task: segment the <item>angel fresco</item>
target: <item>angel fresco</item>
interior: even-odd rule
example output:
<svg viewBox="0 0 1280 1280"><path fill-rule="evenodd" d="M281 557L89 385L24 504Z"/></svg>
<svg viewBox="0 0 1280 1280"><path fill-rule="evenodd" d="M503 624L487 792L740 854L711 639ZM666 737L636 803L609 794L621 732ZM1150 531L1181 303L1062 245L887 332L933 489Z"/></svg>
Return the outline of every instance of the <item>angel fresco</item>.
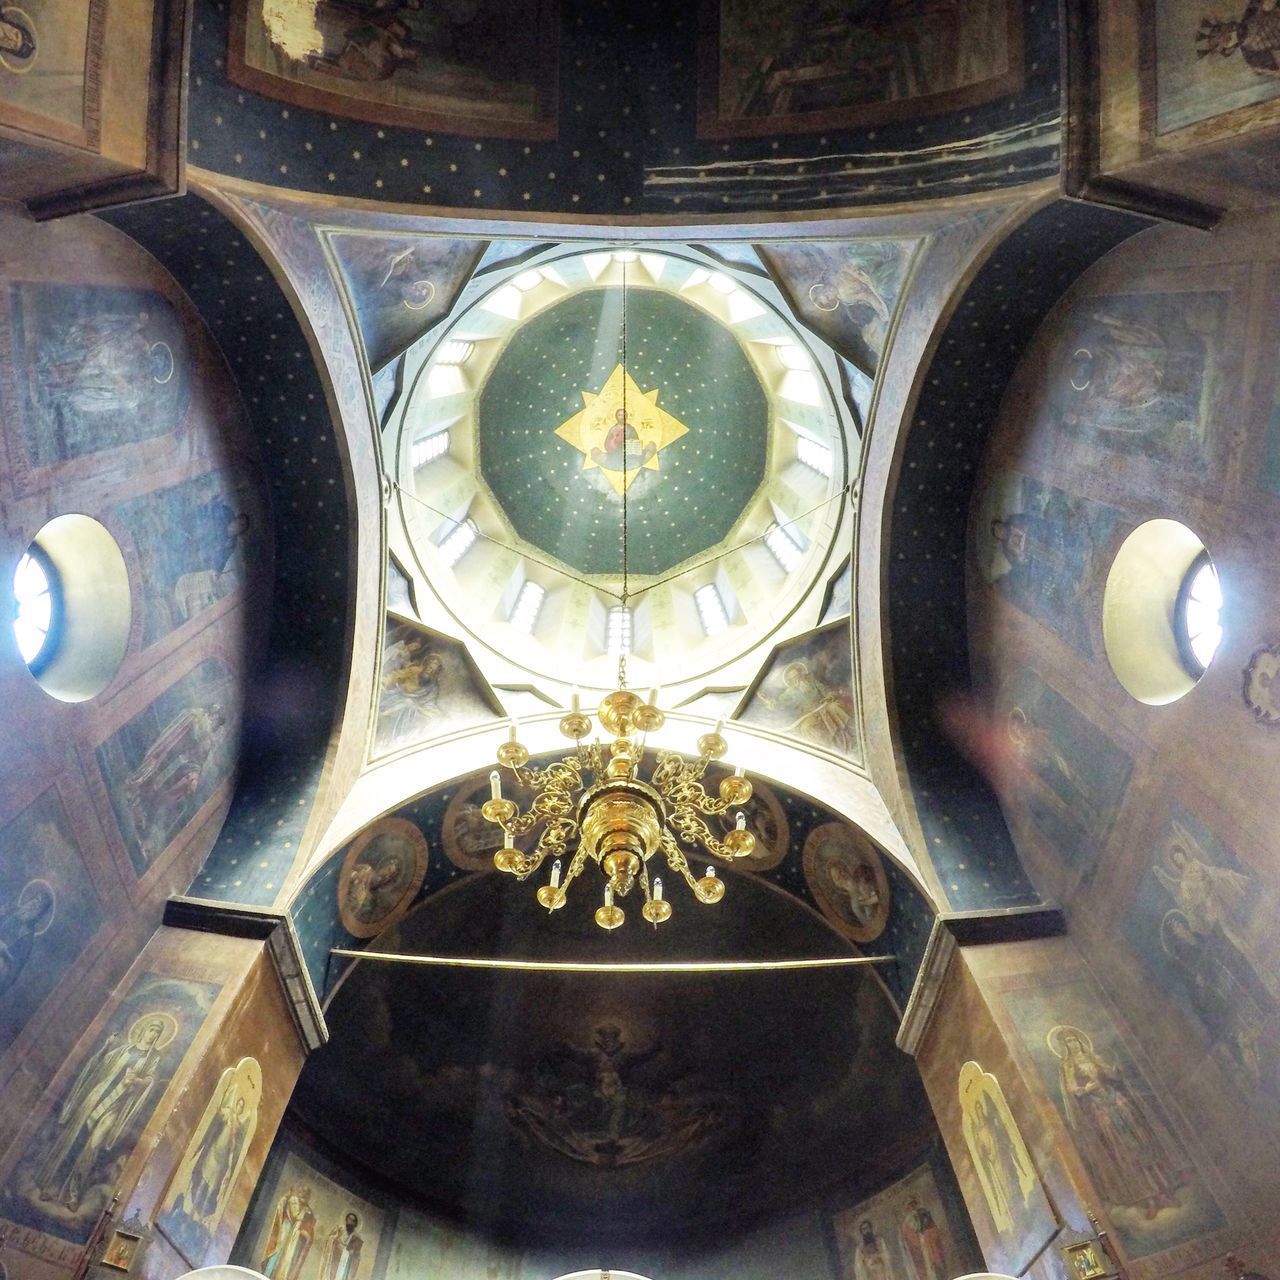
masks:
<svg viewBox="0 0 1280 1280"><path fill-rule="evenodd" d="M1239 54L1246 65L1259 76L1280 77L1280 17L1274 0L1248 0L1238 18L1205 17L1195 35L1197 60L1216 55L1226 58Z"/></svg>
<svg viewBox="0 0 1280 1280"><path fill-rule="evenodd" d="M404 635L390 641L384 655L377 726L377 740L380 746L388 747L419 738L444 715L439 705L441 676L444 668L443 658L432 649L429 637L406 630Z"/></svg>
<svg viewBox="0 0 1280 1280"><path fill-rule="evenodd" d="M1241 986L1268 1007L1275 998L1273 983L1269 981L1270 963L1264 942L1254 921L1260 895L1257 883L1249 874L1216 864L1208 858L1188 826L1174 820L1164 852L1163 863L1157 859L1151 870L1181 912L1192 935L1210 949Z"/></svg>

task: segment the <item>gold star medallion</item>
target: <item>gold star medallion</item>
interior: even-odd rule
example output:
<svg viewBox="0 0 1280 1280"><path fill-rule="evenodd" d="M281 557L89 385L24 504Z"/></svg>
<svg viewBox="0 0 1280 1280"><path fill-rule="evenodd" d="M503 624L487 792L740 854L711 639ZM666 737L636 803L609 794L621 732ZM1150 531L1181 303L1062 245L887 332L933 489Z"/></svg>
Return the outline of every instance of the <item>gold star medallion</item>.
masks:
<svg viewBox="0 0 1280 1280"><path fill-rule="evenodd" d="M584 455L582 471L599 468L619 496L627 489L642 470L660 471L659 453L689 431L684 424L657 405L659 389L644 393L619 363L598 393L583 391L584 408L556 428L556 434Z"/></svg>

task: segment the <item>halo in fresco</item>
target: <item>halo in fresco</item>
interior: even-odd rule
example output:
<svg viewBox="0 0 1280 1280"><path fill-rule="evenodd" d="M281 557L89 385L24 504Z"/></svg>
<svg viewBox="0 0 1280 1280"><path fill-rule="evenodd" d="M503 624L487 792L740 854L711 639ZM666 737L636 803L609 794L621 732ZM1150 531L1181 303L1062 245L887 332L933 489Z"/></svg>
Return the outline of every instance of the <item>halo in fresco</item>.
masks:
<svg viewBox="0 0 1280 1280"><path fill-rule="evenodd" d="M429 848L425 837L413 823L400 818L385 818L374 824L355 840L346 854L339 877L337 891L340 919L348 932L358 938L371 938L402 917L418 891L426 874Z"/></svg>
<svg viewBox="0 0 1280 1280"><path fill-rule="evenodd" d="M803 868L807 884L825 918L844 936L857 943L872 942L884 932L890 909L890 889L879 852L866 836L844 823L832 822L815 828L806 839L803 854Z"/></svg>

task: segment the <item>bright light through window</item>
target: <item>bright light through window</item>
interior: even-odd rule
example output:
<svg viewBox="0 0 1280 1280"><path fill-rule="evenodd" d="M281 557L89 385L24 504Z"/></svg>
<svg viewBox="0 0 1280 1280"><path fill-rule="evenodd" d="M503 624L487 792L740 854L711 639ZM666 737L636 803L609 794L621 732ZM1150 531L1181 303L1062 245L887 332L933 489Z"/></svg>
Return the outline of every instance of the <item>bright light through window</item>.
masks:
<svg viewBox="0 0 1280 1280"><path fill-rule="evenodd" d="M833 454L831 449L805 436L797 435L796 458L805 466L823 476L828 478L832 474Z"/></svg>
<svg viewBox="0 0 1280 1280"><path fill-rule="evenodd" d="M469 548L477 541L478 530L474 521L469 518L459 523L455 524L451 531L439 545L439 552L446 565L450 567L456 565Z"/></svg>
<svg viewBox="0 0 1280 1280"><path fill-rule="evenodd" d="M694 591L694 598L704 631L710 637L727 629L729 625L729 618L719 590L714 583L708 583Z"/></svg>
<svg viewBox="0 0 1280 1280"><path fill-rule="evenodd" d="M461 365L469 359L474 350L474 343L463 340L452 339L442 343L435 353L435 361L436 365L451 366Z"/></svg>
<svg viewBox="0 0 1280 1280"><path fill-rule="evenodd" d="M13 587L15 600L14 633L23 659L29 666L38 660L48 641L53 619L54 600L53 587L45 567L37 557L28 552L21 557L14 575Z"/></svg>
<svg viewBox="0 0 1280 1280"><path fill-rule="evenodd" d="M775 522L767 530L764 538L765 544L783 570L789 573L797 567L803 555L803 548L791 533Z"/></svg>
<svg viewBox="0 0 1280 1280"><path fill-rule="evenodd" d="M523 293L531 290L541 283L544 277L542 271L536 268L521 273L515 276L512 281L513 285Z"/></svg>
<svg viewBox="0 0 1280 1280"><path fill-rule="evenodd" d="M512 626L527 634L532 634L545 599L546 591L541 585L526 578L518 594L509 619Z"/></svg>
<svg viewBox="0 0 1280 1280"><path fill-rule="evenodd" d="M1212 562L1206 557L1192 568L1182 596L1182 615L1181 620L1186 642L1194 659L1202 671L1209 666L1224 635L1220 620L1223 597L1217 572Z"/></svg>
<svg viewBox="0 0 1280 1280"><path fill-rule="evenodd" d="M810 370L812 366L809 356L798 344L788 343L776 347L778 358L784 368L794 371L805 371Z"/></svg>
<svg viewBox="0 0 1280 1280"><path fill-rule="evenodd" d="M444 455L449 450L449 431L443 430L414 440L411 450L411 466L416 469Z"/></svg>
<svg viewBox="0 0 1280 1280"><path fill-rule="evenodd" d="M630 610L620 605L612 607L609 611L607 623L607 651L611 657L620 657L631 652L632 638L632 615Z"/></svg>

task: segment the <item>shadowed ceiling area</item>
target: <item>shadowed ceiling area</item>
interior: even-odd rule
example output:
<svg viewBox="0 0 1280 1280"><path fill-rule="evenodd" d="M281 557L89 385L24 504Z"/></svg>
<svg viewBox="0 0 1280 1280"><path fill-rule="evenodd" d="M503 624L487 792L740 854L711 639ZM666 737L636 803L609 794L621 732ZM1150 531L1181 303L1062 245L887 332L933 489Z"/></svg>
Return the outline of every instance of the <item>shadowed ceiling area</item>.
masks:
<svg viewBox="0 0 1280 1280"><path fill-rule="evenodd" d="M860 1166L911 1135L927 1112L914 1066L892 1043L897 1019L867 968L702 974L480 972L361 962L342 984L327 1010L333 1039L308 1065L295 1098L296 1113L328 1144L472 1227L526 1241L606 1246L610 1241L690 1239L753 1227L856 1179ZM678 912L658 936L648 929L604 935L585 911L566 910L549 919L513 886L492 876L468 878L430 899L372 947L420 953L594 961L759 959L764 937L774 958L850 955L848 947L809 910L753 878L733 874L723 903Z"/></svg>

